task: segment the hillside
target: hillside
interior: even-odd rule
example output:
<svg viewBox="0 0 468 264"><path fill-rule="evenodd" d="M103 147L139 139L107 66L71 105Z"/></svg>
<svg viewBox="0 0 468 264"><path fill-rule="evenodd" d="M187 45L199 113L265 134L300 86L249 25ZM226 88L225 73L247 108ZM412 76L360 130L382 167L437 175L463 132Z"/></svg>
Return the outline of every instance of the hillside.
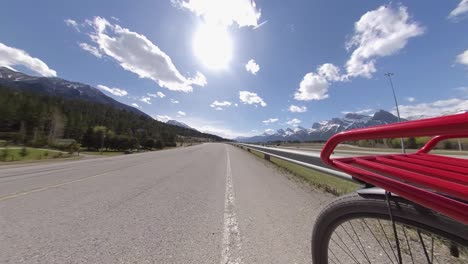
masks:
<svg viewBox="0 0 468 264"><path fill-rule="evenodd" d="M178 136L198 138L204 138L214 141L221 141L226 140L214 135L203 133L191 128L168 124L155 120L137 109L118 102L107 96L91 86L83 84L70 82L56 78L33 77L4 68L0 68L0 139L10 140L15 142L38 146L45 146L63 138L70 139L83 143L87 135L94 131L103 129L109 138L127 138L141 145L150 140L159 141L168 145L174 145Z"/></svg>
<svg viewBox="0 0 468 264"><path fill-rule="evenodd" d="M76 99L89 102L109 105L117 109L125 110L141 115L150 116L135 108L119 102L101 92L101 91L89 85L77 82L68 81L60 78L52 77L41 77L31 76L20 72L14 71L4 67L0 67L0 85L4 87L8 87L16 90L32 92L50 96L55 96L70 99Z"/></svg>

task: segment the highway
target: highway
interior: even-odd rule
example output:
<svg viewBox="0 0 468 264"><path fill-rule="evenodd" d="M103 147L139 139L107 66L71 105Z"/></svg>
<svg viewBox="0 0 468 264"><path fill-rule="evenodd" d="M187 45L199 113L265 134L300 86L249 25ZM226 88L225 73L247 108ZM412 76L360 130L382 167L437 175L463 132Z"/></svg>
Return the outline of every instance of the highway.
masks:
<svg viewBox="0 0 468 264"><path fill-rule="evenodd" d="M335 197L328 194L312 190L271 164L231 145L212 143L183 148L105 158L23 166L0 166L0 263L311 263L310 250L310 240L313 222L321 207Z"/></svg>

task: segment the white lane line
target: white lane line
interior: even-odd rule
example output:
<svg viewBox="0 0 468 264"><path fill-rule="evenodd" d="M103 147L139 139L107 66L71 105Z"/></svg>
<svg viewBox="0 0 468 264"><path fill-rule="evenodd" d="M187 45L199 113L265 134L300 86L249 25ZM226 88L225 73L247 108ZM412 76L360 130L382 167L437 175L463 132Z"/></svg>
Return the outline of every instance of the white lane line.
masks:
<svg viewBox="0 0 468 264"><path fill-rule="evenodd" d="M221 264L239 264L243 263L241 256L241 242L237 219L235 211L235 198L233 186L229 152L226 145L227 160L226 179L225 201L224 214L224 228L222 246L222 253Z"/></svg>

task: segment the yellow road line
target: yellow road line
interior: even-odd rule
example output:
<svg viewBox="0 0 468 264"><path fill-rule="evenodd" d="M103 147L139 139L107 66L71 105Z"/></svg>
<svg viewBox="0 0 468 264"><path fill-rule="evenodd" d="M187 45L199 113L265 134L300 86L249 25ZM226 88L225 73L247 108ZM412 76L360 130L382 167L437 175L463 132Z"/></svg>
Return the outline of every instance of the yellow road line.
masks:
<svg viewBox="0 0 468 264"><path fill-rule="evenodd" d="M52 185L48 186L42 187L37 188L23 192L12 194L2 197L0 197L0 202L11 199L30 194L58 187L77 182L96 177L104 175L113 171L108 171L110 172L107 172L95 175L82 178L62 183Z"/></svg>

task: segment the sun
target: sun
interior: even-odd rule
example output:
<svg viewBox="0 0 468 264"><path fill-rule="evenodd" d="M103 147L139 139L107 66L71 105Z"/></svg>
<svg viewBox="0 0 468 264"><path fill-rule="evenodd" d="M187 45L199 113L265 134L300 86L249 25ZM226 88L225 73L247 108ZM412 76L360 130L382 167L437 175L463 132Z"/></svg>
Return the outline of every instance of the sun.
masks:
<svg viewBox="0 0 468 264"><path fill-rule="evenodd" d="M227 68L228 65L232 57L232 41L225 27L212 25L203 24L199 27L194 36L193 41L193 49L196 56L206 67L211 69L218 70Z"/></svg>

